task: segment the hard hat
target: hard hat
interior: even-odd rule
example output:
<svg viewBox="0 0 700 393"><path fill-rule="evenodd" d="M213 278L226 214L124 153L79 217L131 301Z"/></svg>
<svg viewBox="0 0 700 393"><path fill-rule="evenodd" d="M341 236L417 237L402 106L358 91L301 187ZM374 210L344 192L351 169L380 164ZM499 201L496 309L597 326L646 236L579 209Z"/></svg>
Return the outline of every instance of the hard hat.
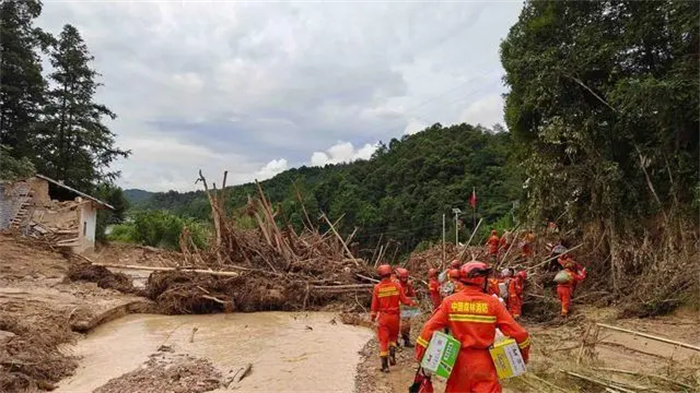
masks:
<svg viewBox="0 0 700 393"><path fill-rule="evenodd" d="M486 278L491 272L492 270L486 263L477 261L473 261L465 264L461 267L460 276L462 282L466 284L482 286L485 282Z"/></svg>
<svg viewBox="0 0 700 393"><path fill-rule="evenodd" d="M437 270L433 268L430 268L428 271L428 276L432 278L433 277L437 276Z"/></svg>
<svg viewBox="0 0 700 393"><path fill-rule="evenodd" d="M391 275L391 266L387 264L384 264L377 267L377 274L378 274L383 277Z"/></svg>
<svg viewBox="0 0 700 393"><path fill-rule="evenodd" d="M456 259L452 261L450 265L452 269L459 269L460 267L460 261L457 259Z"/></svg>
<svg viewBox="0 0 700 393"><path fill-rule="evenodd" d="M509 268L503 268L501 272L501 276L506 277L511 277L513 274L511 269Z"/></svg>
<svg viewBox="0 0 700 393"><path fill-rule="evenodd" d="M407 280L409 276L409 272L407 269L399 267L396 270L397 277L402 280Z"/></svg>
<svg viewBox="0 0 700 393"><path fill-rule="evenodd" d="M449 276L450 278L454 278L459 279L460 277L460 270L458 269L450 269L449 272Z"/></svg>

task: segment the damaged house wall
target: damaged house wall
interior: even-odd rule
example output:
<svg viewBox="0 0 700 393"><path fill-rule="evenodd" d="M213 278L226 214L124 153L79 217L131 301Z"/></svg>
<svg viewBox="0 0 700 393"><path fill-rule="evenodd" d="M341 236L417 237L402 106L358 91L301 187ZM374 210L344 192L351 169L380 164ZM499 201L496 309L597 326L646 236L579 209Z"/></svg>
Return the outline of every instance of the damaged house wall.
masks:
<svg viewBox="0 0 700 393"><path fill-rule="evenodd" d="M90 196L66 186L61 183L43 176L38 175L22 181L0 183L0 229L8 229L19 230L23 235L43 239L51 242L60 247L69 247L75 252L81 252L94 248L97 216L97 209L112 207Z"/></svg>

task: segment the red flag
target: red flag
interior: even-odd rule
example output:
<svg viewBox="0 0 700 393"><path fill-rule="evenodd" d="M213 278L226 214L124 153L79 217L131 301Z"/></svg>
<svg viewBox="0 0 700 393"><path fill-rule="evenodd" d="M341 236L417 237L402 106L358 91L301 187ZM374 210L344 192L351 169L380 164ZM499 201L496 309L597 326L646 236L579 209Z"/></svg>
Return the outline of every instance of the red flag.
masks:
<svg viewBox="0 0 700 393"><path fill-rule="evenodd" d="M473 191L471 196L469 200L469 205L474 209L476 209L477 201L477 197L475 192L475 188L473 188Z"/></svg>

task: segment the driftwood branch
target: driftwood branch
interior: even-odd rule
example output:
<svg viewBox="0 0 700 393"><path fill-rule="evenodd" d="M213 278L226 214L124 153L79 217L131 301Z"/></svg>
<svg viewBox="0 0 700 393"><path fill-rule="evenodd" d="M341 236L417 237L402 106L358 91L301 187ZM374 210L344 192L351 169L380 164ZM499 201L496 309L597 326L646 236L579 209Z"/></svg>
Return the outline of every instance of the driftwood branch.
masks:
<svg viewBox="0 0 700 393"><path fill-rule="evenodd" d="M662 342L676 346L685 348L700 352L700 347L678 341L668 339L652 335L614 326L601 323L597 323L598 326L608 329L626 333L638 336L657 341Z"/></svg>
<svg viewBox="0 0 700 393"><path fill-rule="evenodd" d="M352 259L356 266L359 266L359 264L347 246L347 245L343 239L336 230L333 225L324 213L322 216L333 232L341 243L343 247L347 253L350 258Z"/></svg>

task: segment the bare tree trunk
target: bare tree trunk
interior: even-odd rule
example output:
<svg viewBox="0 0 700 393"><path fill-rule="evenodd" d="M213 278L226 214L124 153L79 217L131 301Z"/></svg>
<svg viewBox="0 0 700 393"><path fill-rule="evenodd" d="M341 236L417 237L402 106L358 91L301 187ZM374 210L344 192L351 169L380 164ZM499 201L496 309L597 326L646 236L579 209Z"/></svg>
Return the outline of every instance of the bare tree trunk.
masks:
<svg viewBox="0 0 700 393"><path fill-rule="evenodd" d="M608 241L610 253L610 276L611 280L612 288L614 292L618 292L618 283L619 261L618 249L616 244L617 240L617 233L612 218L605 221L609 231Z"/></svg>

